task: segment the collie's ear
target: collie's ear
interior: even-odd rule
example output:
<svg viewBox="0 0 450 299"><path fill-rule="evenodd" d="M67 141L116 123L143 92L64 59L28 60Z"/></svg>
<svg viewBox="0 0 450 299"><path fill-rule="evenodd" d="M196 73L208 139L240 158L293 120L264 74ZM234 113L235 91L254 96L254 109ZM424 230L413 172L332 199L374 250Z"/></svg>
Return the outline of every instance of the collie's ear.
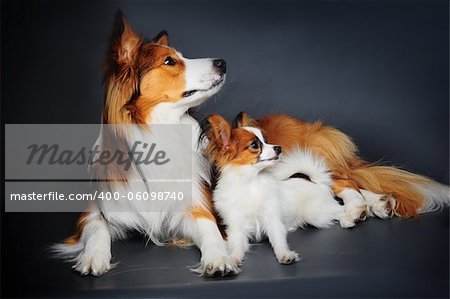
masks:
<svg viewBox="0 0 450 299"><path fill-rule="evenodd" d="M108 59L116 59L116 63L121 64L132 65L137 59L139 48L142 42L142 38L135 33L123 15L122 11L120 9L116 15L113 27L113 31L110 40L109 48L110 52L109 55L113 55Z"/></svg>
<svg viewBox="0 0 450 299"><path fill-rule="evenodd" d="M202 129L204 133L211 143L218 145L221 148L227 150L230 144L231 132L231 126L228 121L219 115L215 114L210 116L203 122Z"/></svg>
<svg viewBox="0 0 450 299"><path fill-rule="evenodd" d="M247 126L254 126L256 125L256 121L249 117L247 113L243 112L240 112L235 118L233 122L233 127L237 128Z"/></svg>
<svg viewBox="0 0 450 299"><path fill-rule="evenodd" d="M152 40L152 44L153 43L165 46L169 46L169 36L167 31L163 30Z"/></svg>
<svg viewBox="0 0 450 299"><path fill-rule="evenodd" d="M104 122L112 124L129 123L131 120L130 110L125 107L126 103L132 99L134 95L138 94L138 88L139 81L137 64L140 46L142 42L141 36L136 35L128 23L123 16L122 12L119 10L116 15L109 43L104 62L105 76L104 74L105 91L106 95L104 105Z"/></svg>

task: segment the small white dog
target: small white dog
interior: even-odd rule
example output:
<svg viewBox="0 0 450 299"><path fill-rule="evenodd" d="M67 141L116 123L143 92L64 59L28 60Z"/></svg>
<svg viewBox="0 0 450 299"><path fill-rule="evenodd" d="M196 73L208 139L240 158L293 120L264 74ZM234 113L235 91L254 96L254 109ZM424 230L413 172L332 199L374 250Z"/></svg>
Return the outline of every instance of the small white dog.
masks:
<svg viewBox="0 0 450 299"><path fill-rule="evenodd" d="M304 151L296 151L294 155L282 159L282 167L277 167L276 163L280 159L282 150L280 146L267 144L261 131L255 127L242 126L233 128L228 121L218 115L212 115L202 123L203 136L209 139L205 150L206 154L218 172L217 181L213 195L214 207L226 226L227 244L231 258L238 264L242 263L245 253L249 248L249 239L259 241L263 236L267 236L273 248L277 260L283 264L290 264L299 260L298 253L290 250L286 239L288 230L292 230L307 223L319 227L325 227L344 216L344 208L334 200L330 186L332 181L322 160L314 158L310 152ZM291 168L285 166L290 161L295 162ZM304 164L300 167L303 172L299 174L297 164ZM292 184L296 184L296 188L292 188ZM296 190L294 194L288 190ZM286 184L291 185L287 189Z"/></svg>

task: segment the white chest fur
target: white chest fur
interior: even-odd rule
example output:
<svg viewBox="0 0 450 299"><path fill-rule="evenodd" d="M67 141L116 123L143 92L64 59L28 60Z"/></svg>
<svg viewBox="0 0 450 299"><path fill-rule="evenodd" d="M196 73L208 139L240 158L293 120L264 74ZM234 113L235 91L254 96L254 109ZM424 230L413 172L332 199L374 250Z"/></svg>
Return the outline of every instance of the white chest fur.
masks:
<svg viewBox="0 0 450 299"><path fill-rule="evenodd" d="M280 263L291 263L298 260L298 254L289 250L286 238L287 229L282 220L283 216L282 217L279 198L279 191L276 182L270 174L262 172L255 172L255 168L244 166L239 167L233 166L222 169L221 176L213 196L216 209L221 216L224 222L227 226L227 245L231 256L238 264L242 262L245 253L249 248L248 240L253 239L260 240L264 234L268 237L277 258Z"/></svg>
<svg viewBox="0 0 450 299"><path fill-rule="evenodd" d="M218 185L214 193L214 200L216 208L221 215L226 225L229 226L238 223L248 236L259 239L266 229L263 224L266 223L266 218L274 216L279 217L280 209L276 201L278 190L273 178L269 174L263 173L258 174L248 173L253 170L247 170L243 166L241 170L227 168L222 171L221 177Z"/></svg>

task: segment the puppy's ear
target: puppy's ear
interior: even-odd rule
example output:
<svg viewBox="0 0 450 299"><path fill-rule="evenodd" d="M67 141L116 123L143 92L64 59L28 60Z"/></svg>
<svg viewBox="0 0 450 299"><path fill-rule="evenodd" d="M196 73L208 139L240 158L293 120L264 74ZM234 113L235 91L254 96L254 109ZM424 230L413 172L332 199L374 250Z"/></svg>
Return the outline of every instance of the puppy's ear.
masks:
<svg viewBox="0 0 450 299"><path fill-rule="evenodd" d="M135 33L123 15L122 11L119 10L116 15L113 27L113 31L109 43L109 47L108 60L116 60L115 62L120 65L132 65L136 62L140 46L142 42L142 38Z"/></svg>
<svg viewBox="0 0 450 299"><path fill-rule="evenodd" d="M206 136L211 144L215 145L219 148L226 150L230 147L231 130L231 126L228 121L221 116L216 114L210 116L202 122L202 135Z"/></svg>
<svg viewBox="0 0 450 299"><path fill-rule="evenodd" d="M153 43L165 46L169 46L169 36L167 31L163 30L152 40L152 44Z"/></svg>
<svg viewBox="0 0 450 299"><path fill-rule="evenodd" d="M233 127L237 128L247 126L256 126L256 121L249 117L247 113L243 112L240 112L235 118L233 122Z"/></svg>

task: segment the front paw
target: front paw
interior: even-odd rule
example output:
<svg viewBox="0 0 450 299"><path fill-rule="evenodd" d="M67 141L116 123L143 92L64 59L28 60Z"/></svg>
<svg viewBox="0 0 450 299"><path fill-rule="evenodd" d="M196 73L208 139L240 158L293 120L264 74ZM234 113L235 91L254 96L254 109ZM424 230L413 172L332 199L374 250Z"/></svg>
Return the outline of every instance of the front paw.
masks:
<svg viewBox="0 0 450 299"><path fill-rule="evenodd" d="M232 252L231 257L232 261L239 267L242 265L244 257L244 253L235 253L237 252L233 253Z"/></svg>
<svg viewBox="0 0 450 299"><path fill-rule="evenodd" d="M277 255L278 262L281 264L291 264L299 261L300 259L299 254L294 251L287 251L277 254Z"/></svg>
<svg viewBox="0 0 450 299"><path fill-rule="evenodd" d="M361 205L350 204L345 207L345 212L339 220L342 228L349 228L353 227L358 223L363 221L367 219L367 210L368 210L367 206L363 204Z"/></svg>
<svg viewBox="0 0 450 299"><path fill-rule="evenodd" d="M193 269L194 272L198 273L202 276L211 277L216 276L220 276L222 277L232 275L237 275L240 271L236 263L229 257L225 255L217 254L216 255L212 254L213 255L203 255L200 263L198 267Z"/></svg>
<svg viewBox="0 0 450 299"><path fill-rule="evenodd" d="M102 275L112 268L111 262L111 254L109 250L90 250L81 252L77 258L75 259L76 263L72 268L79 272L82 275L86 275L90 274L96 276Z"/></svg>
<svg viewBox="0 0 450 299"><path fill-rule="evenodd" d="M361 190L361 192L365 198L368 204L369 210L369 216L376 216L382 219L392 218L395 214L396 201L394 197L390 195L386 194L378 194L365 190Z"/></svg>

